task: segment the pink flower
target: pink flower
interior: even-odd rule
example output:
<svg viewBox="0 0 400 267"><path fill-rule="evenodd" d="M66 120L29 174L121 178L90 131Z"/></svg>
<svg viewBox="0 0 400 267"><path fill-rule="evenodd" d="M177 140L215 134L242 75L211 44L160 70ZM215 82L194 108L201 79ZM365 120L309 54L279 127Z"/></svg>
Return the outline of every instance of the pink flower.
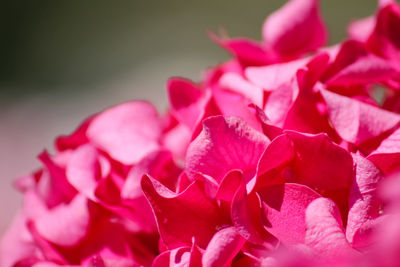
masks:
<svg viewBox="0 0 400 267"><path fill-rule="evenodd" d="M16 181L15 185L24 195L23 205L2 241L0 256L2 266L172 266L373 266L398 267L400 246L400 141L400 56L400 7L394 0L380 1L377 15L351 24L349 28L350 39L331 47L321 47L326 41L327 33L319 14L317 0L292 0L267 18L263 26L261 43L244 38L225 39L209 34L213 40L233 54L233 59L207 70L202 80L198 83L182 78L172 78L166 83L170 106L166 115L160 115L149 102L133 101L115 106L88 118L70 135L58 137L55 142L56 152L52 155L45 151L39 155L42 168ZM374 96L377 92L382 95L381 99Z"/></svg>

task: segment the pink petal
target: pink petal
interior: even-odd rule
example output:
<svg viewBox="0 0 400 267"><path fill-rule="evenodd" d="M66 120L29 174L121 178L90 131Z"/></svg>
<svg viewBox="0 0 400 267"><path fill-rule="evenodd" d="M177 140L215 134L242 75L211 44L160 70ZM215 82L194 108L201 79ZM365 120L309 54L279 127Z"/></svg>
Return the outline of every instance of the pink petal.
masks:
<svg viewBox="0 0 400 267"><path fill-rule="evenodd" d="M77 191L70 185L66 177L64 167L56 161L58 157L62 156L62 154L58 154L56 157L52 157L44 150L38 157L45 167L43 174L38 183L37 188L38 192L45 201L48 207L50 208L64 202L69 202L75 195Z"/></svg>
<svg viewBox="0 0 400 267"><path fill-rule="evenodd" d="M163 135L161 143L162 143L162 147L163 147L171 152L178 161L184 161L184 160L186 153L187 147L189 146L191 139L192 135L192 131L186 126L182 124L178 124L177 126L173 128Z"/></svg>
<svg viewBox="0 0 400 267"><path fill-rule="evenodd" d="M216 193L215 199L222 200L229 202L231 202L234 195L237 190L241 184L242 182L242 172L238 170L233 170L229 172L228 172L221 182Z"/></svg>
<svg viewBox="0 0 400 267"><path fill-rule="evenodd" d="M353 99L330 92L326 90L321 90L321 93L326 103L329 117L336 131L344 140L357 145L369 139L377 137L396 126L400 121L400 116L394 113L361 102Z"/></svg>
<svg viewBox="0 0 400 267"><path fill-rule="evenodd" d="M358 244L354 242L354 235L362 226L364 224L378 217L381 204L376 193L378 184L378 182L384 177L374 164L365 158L359 155L352 155L356 166L356 176L351 189L349 199L349 209L346 233L347 240L355 247L357 248Z"/></svg>
<svg viewBox="0 0 400 267"><path fill-rule="evenodd" d="M99 161L99 155L97 151L93 146L89 145L83 145L78 148L74 153L71 159L67 165L66 171L66 175L68 180L71 185L75 187L78 191L86 196L90 199L95 200L94 192L97 185L98 180L102 178L101 168Z"/></svg>
<svg viewBox="0 0 400 267"><path fill-rule="evenodd" d="M128 165L136 163L149 153L159 148L158 142L161 134L161 127L159 118L157 112L153 106L146 102L140 101L131 101L108 109L97 115L91 123L87 131L87 136L94 145L108 153L114 159Z"/></svg>
<svg viewBox="0 0 400 267"><path fill-rule="evenodd" d="M353 21L350 23L347 29L348 34L350 38L361 42L366 42L368 39L374 28L375 24L375 17L371 16L365 18Z"/></svg>
<svg viewBox="0 0 400 267"><path fill-rule="evenodd" d="M67 136L61 136L57 138L55 142L55 146L57 147L58 151L63 151L69 149L74 149L88 142L88 140L86 136L86 133L87 129L91 122L93 118L93 116L88 118L71 134Z"/></svg>
<svg viewBox="0 0 400 267"><path fill-rule="evenodd" d="M215 114L210 114L204 118L211 116L220 115L220 114L226 117L237 117L242 119L248 123L250 127L261 132L261 125L259 121L256 117L254 113L249 109L249 105L252 105L251 101L243 96L229 91L217 89L213 91L213 98L220 112Z"/></svg>
<svg viewBox="0 0 400 267"><path fill-rule="evenodd" d="M181 247L171 250L166 251L157 256L152 263L152 267L201 267L201 261L202 253L194 242L191 247Z"/></svg>
<svg viewBox="0 0 400 267"><path fill-rule="evenodd" d="M207 267L220 267L230 266L232 260L240 250L243 245L245 241L236 231L234 227L229 227L221 230L216 233L211 240L208 245L206 249L202 258L202 266Z"/></svg>
<svg viewBox="0 0 400 267"><path fill-rule="evenodd" d="M262 88L268 91L273 91L280 87L281 85L290 83L295 76L297 70L306 65L309 59L308 58L300 59L283 63L276 64L260 67L249 67L245 69L245 77L251 82L257 86Z"/></svg>
<svg viewBox="0 0 400 267"><path fill-rule="evenodd" d="M305 211L310 202L320 197L320 195L311 189L303 185L287 183L286 184L273 186L268 186L257 190L261 200L264 213L264 221L263 221L265 229L271 233L285 244L295 244L304 242L305 234Z"/></svg>
<svg viewBox="0 0 400 267"><path fill-rule="evenodd" d="M334 76L325 82L327 85L336 86L349 86L355 84L363 84L378 83L382 83L392 78L397 72L389 62L378 57L370 55L358 58L355 62L349 65L340 71Z"/></svg>
<svg viewBox="0 0 400 267"><path fill-rule="evenodd" d="M368 159L381 169L384 173L388 174L388 173L392 172L400 167L400 129L395 130L390 136L384 139L376 150L371 153L368 157Z"/></svg>
<svg viewBox="0 0 400 267"><path fill-rule="evenodd" d="M392 1L391 3L382 3L381 7L377 15L376 20L376 24L374 29L370 37L367 42L367 46L373 51L377 54L386 58L390 59L397 64L400 57L399 53L400 47L400 38L398 34L398 30L400 27L400 5L396 2Z"/></svg>
<svg viewBox="0 0 400 267"><path fill-rule="evenodd" d="M258 174L256 187L285 182L295 182L307 185L314 189L326 191L348 189L352 183L353 177L353 163L350 154L344 149L334 143L324 134L310 135L312 134L304 134L292 131L284 131L284 134L274 139L265 151L258 165ZM341 165L341 169L336 167Z"/></svg>
<svg viewBox="0 0 400 267"><path fill-rule="evenodd" d="M320 255L326 257L326 259L334 259L335 257L347 255L353 253L353 251L346 239L343 228L340 213L334 202L326 198L318 198L310 203L306 210L305 220L306 220L306 229L305 243L318 253Z"/></svg>
<svg viewBox="0 0 400 267"><path fill-rule="evenodd" d="M88 208L88 201L83 195L78 195L68 204L62 204L50 210L35 220L36 229L41 236L52 243L62 246L73 246L79 243L84 238L85 238L88 231L90 218Z"/></svg>
<svg viewBox="0 0 400 267"><path fill-rule="evenodd" d="M246 97L253 103L256 105L261 106L263 105L263 92L262 88L256 86L247 81L243 77L238 74L232 73L225 73L220 79L219 84L222 89L229 90L233 91Z"/></svg>
<svg viewBox="0 0 400 267"><path fill-rule="evenodd" d="M15 217L7 230L3 235L1 239L0 248L0 266L14 266L15 263L23 259L35 256L37 249L28 230L26 226L26 217L21 210Z"/></svg>
<svg viewBox="0 0 400 267"><path fill-rule="evenodd" d="M294 99L294 95L293 86L289 84L283 84L270 93L266 101L264 110L266 114L273 124L279 127L283 127L287 114L291 107L293 103Z"/></svg>
<svg viewBox="0 0 400 267"><path fill-rule="evenodd" d="M273 124L262 109L257 106L253 104L249 104L249 108L254 110L255 115L261 124L263 133L271 140L272 140L276 137L282 134L282 129L274 125L271 124Z"/></svg>
<svg viewBox="0 0 400 267"><path fill-rule="evenodd" d="M262 224L262 211L260 208L260 201L258 197L255 193L247 194L245 186L240 186L237 190L233 198L231 205L231 216L232 222L235 227L236 231L244 238L250 242L256 244L261 244L272 241L273 238L271 236L264 228Z"/></svg>
<svg viewBox="0 0 400 267"><path fill-rule="evenodd" d="M192 179L196 173L200 173L208 175L212 177L219 183L229 170L237 169L243 171L245 179L249 180L255 173L256 166L261 155L270 141L265 136L248 126L244 120L238 118L232 117L215 116L207 119L203 123L203 130L200 134L190 145L187 152L186 165L186 170Z"/></svg>
<svg viewBox="0 0 400 267"><path fill-rule="evenodd" d="M201 118L203 114L205 106L207 103L210 96L206 94L196 85L190 81L182 78L172 78L168 80L167 87L168 93L173 115L182 123L191 129L194 129L198 122Z"/></svg>
<svg viewBox="0 0 400 267"><path fill-rule="evenodd" d="M140 184L141 179L145 173L153 177L157 177L158 181L165 185L171 190L175 190L177 179L178 179L179 169L175 165L171 153L168 151L161 150L150 154L140 162L133 167L127 177L120 195L124 198L133 199L143 196Z"/></svg>
<svg viewBox="0 0 400 267"><path fill-rule="evenodd" d="M173 192L169 190L157 181L147 176L143 176L141 184L144 192L151 205L157 221L159 232L164 243L170 249L190 244L193 236L200 247L205 248L214 234L224 223L224 219L221 215L221 211L217 205L206 197L202 183L198 181L193 182L186 190L179 194Z"/></svg>
<svg viewBox="0 0 400 267"><path fill-rule="evenodd" d="M209 37L216 43L229 52L244 66L251 66L266 65L276 60L276 56L272 53L267 51L258 43L252 40L244 38L225 39L221 38L213 33L209 33Z"/></svg>
<svg viewBox="0 0 400 267"><path fill-rule="evenodd" d="M296 57L302 54L316 49L324 44L327 38L327 34L324 26L319 14L318 7L318 0L291 0L278 10L271 14L264 23L262 33L264 42L280 55L283 58L291 58Z"/></svg>

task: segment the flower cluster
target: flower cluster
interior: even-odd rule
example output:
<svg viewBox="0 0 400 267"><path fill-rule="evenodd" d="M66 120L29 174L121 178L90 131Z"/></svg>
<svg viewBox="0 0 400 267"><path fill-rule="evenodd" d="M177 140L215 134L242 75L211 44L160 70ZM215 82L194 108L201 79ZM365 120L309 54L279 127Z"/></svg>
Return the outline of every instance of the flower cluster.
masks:
<svg viewBox="0 0 400 267"><path fill-rule="evenodd" d="M167 84L170 107L166 115L160 115L150 103L139 101L126 102L89 117L70 135L57 138L55 156L45 151L38 156L44 167L16 181L16 186L24 195L23 206L3 239L0 258L2 266L97 266L172 266L380 266L389 267L400 266L400 176L395 173L400 167L400 6L392 0L380 1L377 15L350 23L347 41L325 48L327 32L318 10L318 0L292 0L267 18L263 26L261 42L240 38L229 39L210 34L213 40L233 55L232 59L206 71L201 82L197 83L181 78L171 78Z"/></svg>

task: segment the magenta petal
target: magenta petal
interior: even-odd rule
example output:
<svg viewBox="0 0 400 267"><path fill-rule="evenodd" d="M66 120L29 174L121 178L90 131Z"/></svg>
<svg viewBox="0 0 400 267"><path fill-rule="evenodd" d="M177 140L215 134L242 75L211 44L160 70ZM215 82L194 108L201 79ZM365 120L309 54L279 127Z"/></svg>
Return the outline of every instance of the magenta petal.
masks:
<svg viewBox="0 0 400 267"><path fill-rule="evenodd" d="M298 184L285 183L287 184L273 186L269 186L262 188L257 191L261 200L264 213L264 228L285 244L291 244L291 245L304 242L305 234L305 211L310 202L320 197L320 195L306 186Z"/></svg>
<svg viewBox="0 0 400 267"><path fill-rule="evenodd" d="M298 133L293 131L285 131L289 138L294 144L296 156L292 166L294 173L299 181L314 188L326 190L334 190L338 189L349 188L353 179L353 162L351 156L347 151L331 141L329 137L325 134L319 134L315 135ZM336 167L341 165L341 168Z"/></svg>
<svg viewBox="0 0 400 267"><path fill-rule="evenodd" d="M240 236L236 231L234 227L229 227L221 230L216 233L209 243L203 255L202 260L202 266L207 267L220 267L229 266L232 260L240 250L246 240Z"/></svg>
<svg viewBox="0 0 400 267"><path fill-rule="evenodd" d="M242 182L242 172L238 170L233 170L227 173L227 174L222 180L218 188L215 198L219 200L223 200L229 202L231 202L234 195L237 190L238 189Z"/></svg>
<svg viewBox="0 0 400 267"><path fill-rule="evenodd" d="M261 216L262 216L262 212L260 208L260 201L258 197L255 193L247 194L245 186L239 187L234 196L231 205L231 216L232 222L235 227L236 231L244 238L250 242L256 244L261 244L265 241L269 241L270 237L270 234L266 232L262 225Z"/></svg>
<svg viewBox="0 0 400 267"><path fill-rule="evenodd" d="M321 90L321 93L326 103L329 117L337 133L345 140L351 143L359 144L372 138L377 137L383 133L392 129L400 122L400 117L399 115L350 98L333 93L326 90Z"/></svg>
<svg viewBox="0 0 400 267"><path fill-rule="evenodd" d="M292 58L315 49L321 46L326 42L327 34L324 26L319 14L318 7L318 0L291 0L278 10L269 16L264 23L262 33L264 42L280 55L283 58Z"/></svg>
<svg viewBox="0 0 400 267"><path fill-rule="evenodd" d="M353 251L346 239L343 228L339 210L338 209L334 202L326 198L319 198L311 202L306 211L306 230L305 243L314 249L319 254L332 259L336 256L341 256L353 253Z"/></svg>
<svg viewBox="0 0 400 267"><path fill-rule="evenodd" d="M156 218L159 231L162 239L166 246L171 249L186 245L191 245L193 236L200 247L205 248L217 229L224 224L224 219L218 206L206 197L201 181L194 181L186 190L179 194L172 192L157 181L147 176L143 176L141 184L144 192L151 205Z"/></svg>
<svg viewBox="0 0 400 267"><path fill-rule="evenodd" d="M202 133L190 144L187 152L186 165L186 169L190 177L193 179L196 173L200 173L208 175L212 177L219 183L229 170L237 169L243 171L245 179L249 180L254 175L258 160L270 141L262 134L248 126L246 122L240 118L232 117L215 116L204 120Z"/></svg>
<svg viewBox="0 0 400 267"><path fill-rule="evenodd" d="M371 153L368 157L368 159L381 169L383 172L387 174L399 168L400 164L400 129L395 130L390 136L384 139L376 150Z"/></svg>
<svg viewBox="0 0 400 267"><path fill-rule="evenodd" d="M400 38L398 32L400 25L400 6L397 2L393 1L385 1L386 3L381 3L381 7L376 17L376 22L375 27L370 37L367 42L367 47L377 54L381 56L385 57L389 59L393 62L397 64L400 57L399 50L400 52Z"/></svg>
<svg viewBox="0 0 400 267"><path fill-rule="evenodd" d="M276 137L282 134L282 129L272 124L272 123L263 110L259 107L251 103L248 107L254 111L255 115L261 124L263 133L271 140L272 140Z"/></svg>
<svg viewBox="0 0 400 267"><path fill-rule="evenodd" d="M111 157L127 165L133 164L139 161L145 156L159 147L158 143L161 133L161 127L159 118L156 110L151 104L141 101L132 101L109 108L96 116L91 123L87 131L87 136L94 145L108 153Z"/></svg>
<svg viewBox="0 0 400 267"><path fill-rule="evenodd" d="M377 190L378 182L384 177L374 164L360 155L355 155L353 156L356 166L356 177L350 192L349 201L349 211L346 232L347 239L354 247L358 247L358 244L354 243L353 239L355 234L362 226L364 224L378 217L381 203L378 199Z"/></svg>
<svg viewBox="0 0 400 267"><path fill-rule="evenodd" d="M89 228L89 222L90 218L89 213L87 200L83 195L78 195L68 204L62 204L50 210L35 220L35 224L38 232L42 237L55 244L62 246L71 246L75 245L85 238Z"/></svg>

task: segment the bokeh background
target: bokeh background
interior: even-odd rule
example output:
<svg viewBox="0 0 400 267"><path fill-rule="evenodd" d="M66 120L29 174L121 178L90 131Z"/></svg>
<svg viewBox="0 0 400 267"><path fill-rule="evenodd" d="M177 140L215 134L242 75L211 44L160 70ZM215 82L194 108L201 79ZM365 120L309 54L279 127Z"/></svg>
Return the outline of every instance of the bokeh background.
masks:
<svg viewBox="0 0 400 267"><path fill-rule="evenodd" d="M228 59L228 54L210 41L205 30L216 30L223 26L231 36L243 36L260 39L261 26L266 16L285 2L277 0L143 0L120 0L116 1L102 0L37 1L23 0L2 0L0 4L0 187L0 238L20 205L20 196L12 187L12 181L19 176L27 173L39 166L35 156L45 148L53 152L52 143L55 136L71 132L84 118L111 105L132 99L146 99L154 102L161 112L165 110L167 102L165 91L165 80L171 76L183 76L198 80L203 69ZM330 45L346 38L346 26L351 20L372 14L376 8L376 0L321 0L322 12L330 31Z"/></svg>

